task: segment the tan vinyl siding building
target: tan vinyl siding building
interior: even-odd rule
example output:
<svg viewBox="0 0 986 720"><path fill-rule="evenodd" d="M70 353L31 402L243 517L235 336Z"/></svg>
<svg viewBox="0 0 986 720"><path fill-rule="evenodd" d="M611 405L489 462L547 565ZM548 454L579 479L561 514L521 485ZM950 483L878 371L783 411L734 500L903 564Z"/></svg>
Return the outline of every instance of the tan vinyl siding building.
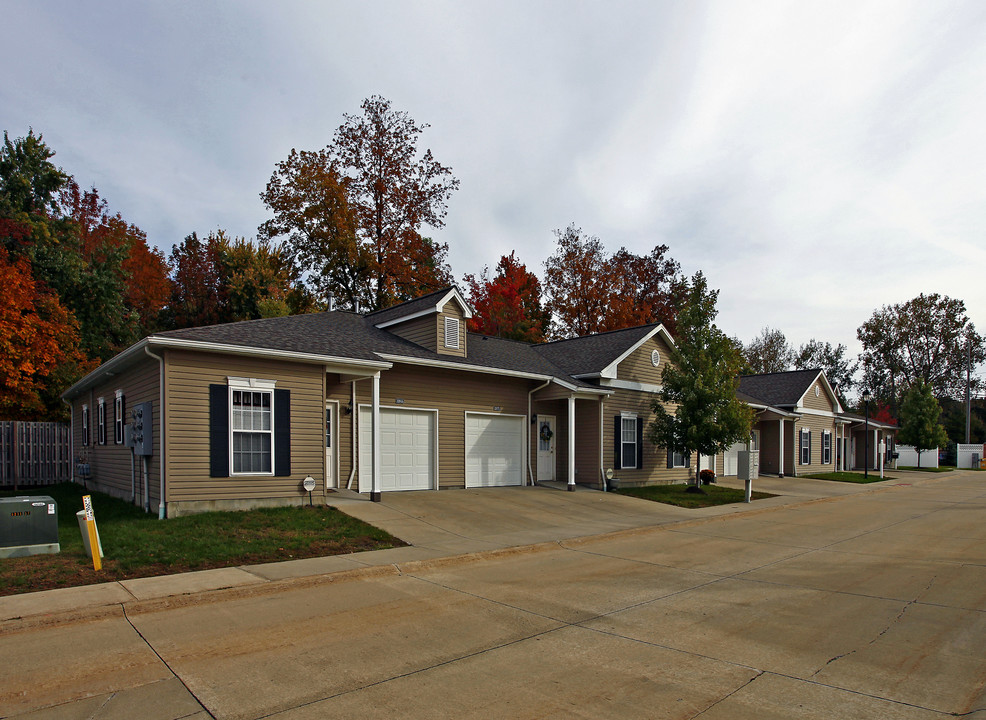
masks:
<svg viewBox="0 0 986 720"><path fill-rule="evenodd" d="M129 418L131 408L138 403L151 402L153 407L152 426L153 453L150 459L147 487L152 509L156 509L159 498L160 427L159 363L147 356L143 361L111 375L103 374L97 377L97 381L82 394L72 399L74 455L78 458L88 457L92 479L99 483L101 490L115 497L130 500L133 491L137 504L146 504L143 489L144 464L138 460L131 474L131 448L116 442L115 423L116 392L122 391L125 418ZM98 404L100 397L105 401L105 444L98 443ZM89 408L89 442L83 437L82 424L83 405Z"/></svg>
<svg viewBox="0 0 986 720"><path fill-rule="evenodd" d="M168 490L166 499L177 515L192 510L210 509L219 501L264 501L268 504L297 502L301 496L300 484L307 475L322 479L325 471L324 434L324 372L320 365L287 362L268 359L224 356L216 353L184 351L168 351L166 365L166 392L168 432L166 436ZM290 475L283 477L265 474L210 477L209 385L226 385L230 376L275 381L275 388L290 391ZM323 484L319 483L316 491L321 495Z"/></svg>

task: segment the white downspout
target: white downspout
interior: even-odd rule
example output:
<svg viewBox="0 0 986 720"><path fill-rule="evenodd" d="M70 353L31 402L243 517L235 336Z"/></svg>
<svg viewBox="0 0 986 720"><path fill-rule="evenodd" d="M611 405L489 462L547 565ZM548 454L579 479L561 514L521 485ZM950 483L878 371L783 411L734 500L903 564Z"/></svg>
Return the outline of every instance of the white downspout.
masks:
<svg viewBox="0 0 986 720"><path fill-rule="evenodd" d="M347 490L351 490L357 467L357 418L358 408L356 400L356 380L351 382L351 427L352 443L351 466L351 472L347 482Z"/></svg>
<svg viewBox="0 0 986 720"><path fill-rule="evenodd" d="M542 389L551 383L550 379L539 386L531 390L528 394L528 408L527 437L528 459L528 465L530 484L535 486L535 481L532 467L530 447L530 430L532 415L532 395L536 392Z"/></svg>
<svg viewBox="0 0 986 720"><path fill-rule="evenodd" d="M63 402L69 406L70 410L70 421L69 444L69 467L71 480L74 482L75 476L75 465L74 442L74 403L70 402L64 398L61 398Z"/></svg>
<svg viewBox="0 0 986 720"><path fill-rule="evenodd" d="M158 360L160 369L159 386L159 445L160 449L159 462L160 485L159 492L158 520L165 520L165 429L166 425L164 416L165 408L165 373L163 356L154 355L145 344L144 351L150 357ZM145 485L149 467L149 462L145 472ZM149 496L146 501L149 502Z"/></svg>

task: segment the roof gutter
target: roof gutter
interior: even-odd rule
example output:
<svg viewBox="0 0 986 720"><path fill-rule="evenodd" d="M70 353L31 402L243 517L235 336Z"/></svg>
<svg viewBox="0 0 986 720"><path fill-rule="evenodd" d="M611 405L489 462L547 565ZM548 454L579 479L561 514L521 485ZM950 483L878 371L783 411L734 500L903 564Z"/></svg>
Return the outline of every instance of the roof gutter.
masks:
<svg viewBox="0 0 986 720"><path fill-rule="evenodd" d="M268 357L291 361L324 365L329 364L346 366L361 370L378 371L392 367L391 363L374 360L354 359L335 356L296 352L246 346L149 336L144 338L104 363L75 383L62 394L62 398L69 398L80 393L96 383L100 377L129 362L151 347L182 349L210 352L217 352L241 356Z"/></svg>
<svg viewBox="0 0 986 720"><path fill-rule="evenodd" d="M571 391L596 395L611 395L612 391L602 388L578 387L555 376L483 366L471 365L462 363L438 361L429 359L378 353L378 357L388 361L428 367L435 367L503 376L530 380L554 382Z"/></svg>

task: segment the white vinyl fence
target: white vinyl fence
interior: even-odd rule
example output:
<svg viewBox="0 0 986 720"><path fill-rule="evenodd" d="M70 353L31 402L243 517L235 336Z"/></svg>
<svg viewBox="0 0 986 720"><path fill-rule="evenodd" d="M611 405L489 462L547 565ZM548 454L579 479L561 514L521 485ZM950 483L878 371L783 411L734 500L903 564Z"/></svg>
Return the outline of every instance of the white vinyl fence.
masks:
<svg viewBox="0 0 986 720"><path fill-rule="evenodd" d="M897 467L914 467L918 466L918 454L913 446L905 445L896 445L896 451L900 454L897 463ZM922 451L920 458L920 466L923 468L936 468L939 466L938 459L938 448L936 448Z"/></svg>
<svg viewBox="0 0 986 720"><path fill-rule="evenodd" d="M971 469L980 467L980 463L986 456L986 445L976 444L957 444L957 467Z"/></svg>

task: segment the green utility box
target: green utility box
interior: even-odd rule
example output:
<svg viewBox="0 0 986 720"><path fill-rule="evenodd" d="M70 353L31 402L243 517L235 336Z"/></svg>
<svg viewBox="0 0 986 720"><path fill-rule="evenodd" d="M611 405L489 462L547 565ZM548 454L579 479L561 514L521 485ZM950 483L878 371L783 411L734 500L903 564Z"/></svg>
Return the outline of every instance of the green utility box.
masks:
<svg viewBox="0 0 986 720"><path fill-rule="evenodd" d="M60 552L57 505L51 496L17 496L0 499L0 558L20 557L39 554Z"/></svg>

